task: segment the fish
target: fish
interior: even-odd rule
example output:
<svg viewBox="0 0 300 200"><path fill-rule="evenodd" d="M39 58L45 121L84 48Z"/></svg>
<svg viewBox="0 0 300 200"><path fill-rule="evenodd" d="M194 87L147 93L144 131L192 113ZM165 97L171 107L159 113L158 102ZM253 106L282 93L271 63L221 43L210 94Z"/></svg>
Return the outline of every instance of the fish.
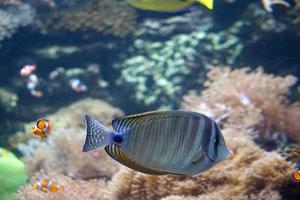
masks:
<svg viewBox="0 0 300 200"><path fill-rule="evenodd" d="M26 65L21 68L20 72L20 76L25 77L31 75L36 69L36 65L34 64L32 65Z"/></svg>
<svg viewBox="0 0 300 200"><path fill-rule="evenodd" d="M78 93L82 92L86 92L87 91L87 87L81 80L76 78L77 79L71 79L69 82L69 84L74 91Z"/></svg>
<svg viewBox="0 0 300 200"><path fill-rule="evenodd" d="M176 11L185 9L186 8L195 3L198 3L203 5L209 9L213 9L213 4L214 0L127 0L128 3L134 7L145 10L168 12Z"/></svg>
<svg viewBox="0 0 300 200"><path fill-rule="evenodd" d="M49 135L51 131L51 127L50 120L46 119L39 119L38 121L37 119L36 125L32 126L30 130L32 134L42 139L46 139L48 135Z"/></svg>
<svg viewBox="0 0 300 200"><path fill-rule="evenodd" d="M107 154L115 160L132 169L146 174L159 175L170 174L188 176L194 175L204 171L212 167L223 160L230 159L231 154L226 145L225 140L218 126L213 120L202 114L194 112L180 111L155 111L126 116L114 119L112 123L113 130L106 127L98 121L88 115L85 116L86 122L86 137L82 151L87 152L103 146Z"/></svg>
<svg viewBox="0 0 300 200"><path fill-rule="evenodd" d="M293 172L292 177L295 182L300 182L300 170Z"/></svg>
<svg viewBox="0 0 300 200"><path fill-rule="evenodd" d="M53 192L60 192L58 191L63 192L64 190L64 188L61 184L60 186L57 182L50 180L44 179L42 180L37 182L32 185L33 187L34 188L41 191L46 192L48 191Z"/></svg>
<svg viewBox="0 0 300 200"><path fill-rule="evenodd" d="M42 91L38 89L39 83L39 79L37 75L35 74L30 74L26 80L26 86L32 96L39 98L43 97L43 93Z"/></svg>

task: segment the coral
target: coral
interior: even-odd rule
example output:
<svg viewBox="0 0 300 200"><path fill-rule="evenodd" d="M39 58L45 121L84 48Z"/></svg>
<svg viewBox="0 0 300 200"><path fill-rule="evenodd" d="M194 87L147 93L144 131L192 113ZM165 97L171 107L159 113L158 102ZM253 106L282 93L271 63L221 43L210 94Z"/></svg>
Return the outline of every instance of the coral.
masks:
<svg viewBox="0 0 300 200"><path fill-rule="evenodd" d="M290 91L290 87L295 84L296 78L292 76L281 77L277 77L263 73L262 68L252 72L247 68L237 69L232 71L228 68L213 68L208 74L208 80L205 84L206 90L200 95L188 95L184 97L184 101L182 105L184 109L202 112L205 110L208 115L218 120L221 120L225 127L236 127L236 129L255 129L257 133L266 139L272 136L281 135L285 134L299 143L300 139L298 133L300 129L300 124L297 122L300 116L300 109L299 102L292 103L287 99Z"/></svg>
<svg viewBox="0 0 300 200"><path fill-rule="evenodd" d="M24 155L23 159L28 169L32 174L43 169L46 173L55 171L69 176L75 178L83 179L99 177L106 178L110 178L114 172L118 169L117 163L108 157L104 151L95 151L82 154L82 146L84 142L85 133L84 124L84 114L89 114L101 120L104 124L109 125L112 119L123 114L119 109L115 108L103 101L90 99L85 99L73 104L68 107L64 108L49 116L52 126L52 132L45 142L38 139L31 139L26 142L18 142L17 147ZM32 122L26 126L26 131L36 122ZM31 137L28 132L18 134L22 134L26 137Z"/></svg>
<svg viewBox="0 0 300 200"><path fill-rule="evenodd" d="M27 174L25 169L25 165L12 153L2 148L0 148L0 181L1 179L0 188L0 199L3 200L14 200L13 195L21 185L25 184L25 183L27 179Z"/></svg>
<svg viewBox="0 0 300 200"><path fill-rule="evenodd" d="M286 7L290 7L290 5L287 1L283 0L261 0L266 11L267 10L268 12L272 12L273 11L272 6L276 4L282 5Z"/></svg>
<svg viewBox="0 0 300 200"><path fill-rule="evenodd" d="M243 46L243 44L235 34L239 25L225 31L217 32L209 31L212 27L212 20L204 16L196 16L202 18L197 27L185 24L193 20L195 16L185 15L178 17L173 17L158 21L151 19L145 20L136 34L136 38L134 42L134 46L129 48L127 52L124 52L119 61L114 64L114 68L121 70L121 77L115 82L119 85L125 86L127 90L134 93L131 99L138 103L142 103L151 106L156 106L175 107L169 102L174 102L186 92L186 88L192 88L195 84L203 82L199 78L199 74L203 74L206 68L212 65L216 65L223 63L228 66L235 62ZM185 33L185 29L191 32Z"/></svg>
<svg viewBox="0 0 300 200"><path fill-rule="evenodd" d="M290 130L292 135L298 132L298 125L294 122L287 127L285 123L278 123L283 119L279 116L284 112L291 112L289 108L289 103L286 97L289 91L289 87L295 83L295 78L290 76L284 78L271 76L263 73L261 69L251 72L247 69L237 69L232 71L228 68L214 68L209 71L208 76L209 80L205 82L206 89L199 95L191 95L185 96L182 105L182 109L205 113L216 120L219 124L226 140L229 148L233 150L234 156L232 160L227 160L218 164L214 167L198 175L191 177L181 177L168 175L164 176L152 176L133 171L123 167L113 178L109 184L109 188L111 196L110 199L121 199L125 197L128 199L164 199L169 200L186 199L190 200L199 199L282 199L292 193L294 197L298 195L297 183L292 182L291 173L295 170L293 164L287 161L276 152L267 152L260 148L252 141L253 137L258 131L265 132L269 129L274 128L268 131L280 130L285 131ZM292 119L297 119L299 113L293 113ZM264 123L268 128L262 126Z"/></svg>
<svg viewBox="0 0 300 200"><path fill-rule="evenodd" d="M6 111L7 112L11 111L16 108L16 107L18 103L18 99L19 99L17 95L11 91L4 88L0 88L0 108Z"/></svg>
<svg viewBox="0 0 300 200"><path fill-rule="evenodd" d="M291 161L296 164L296 166L299 170L300 168L300 144L294 144L292 145L291 145L283 149L281 153L287 160Z"/></svg>
<svg viewBox="0 0 300 200"><path fill-rule="evenodd" d="M229 26L225 29L218 28L212 18L208 16L203 12L195 16L195 14L185 14L178 16L159 20L155 19L145 19L136 33L134 42L120 57L113 66L117 70L121 71L120 76L116 81L117 85L121 85L129 92L133 93L130 99L137 103L144 104L154 107L162 106L166 108L176 107L179 98L189 90L197 85L201 85L204 79L201 77L205 72L206 69L212 66L236 66L244 63L241 58L254 56L247 54L246 48L253 45L266 35L270 38L270 33L276 34L288 30L288 23L282 22L277 20L256 4L251 3L245 10L241 16ZM215 15L219 15L216 11Z"/></svg>
<svg viewBox="0 0 300 200"><path fill-rule="evenodd" d="M200 174L193 176L176 176L172 175L156 176L147 175L129 169L124 166L120 167L118 172L114 170L107 170L114 165L108 164L109 160L103 157L104 151L80 155L80 148L75 141L79 132L68 133L71 129L64 128L59 134L52 137L45 143L42 155L47 155L45 159L49 159L49 163L43 167L47 175L36 174L31 180L31 184L42 178L52 179L64 185L67 193L43 193L39 191L34 191L29 183L18 192L17 199L63 199L78 198L111 200L124 199L132 200L137 199L153 200L157 199L172 200L185 199L183 200L210 199L283 199L287 197L296 197L300 195L297 183L293 182L291 174L295 169L292 163L288 161L278 153L274 151L268 152L262 149L251 140L258 130L263 132L264 128L260 126L262 120L267 124L275 124L278 119L268 114L262 114L267 104L273 98L275 112L277 106L289 106L286 96L290 87L295 81L293 77L275 77L265 74L259 69L253 73L246 69L237 69L232 71L227 68L214 68L209 71L209 79L205 84L207 88L199 96L193 95L186 96L181 108L201 112L205 111L219 123L228 146L234 153L234 157L230 160L223 161L212 168ZM89 175L71 172L59 170L65 166L55 163L58 157L60 162L72 170L76 166L81 172L88 168ZM101 179L81 181L77 179L97 177ZM101 165L105 170L97 170L95 164ZM84 168L77 163L74 159L86 164ZM57 171L60 173L51 175L51 171ZM92 158L84 158L97 156L97 161ZM73 176L73 180L64 175ZM57 151L56 156L51 152ZM41 170L37 167L34 172ZM51 160L52 154L56 158ZM38 156L31 157L38 160ZM29 162L28 166L35 165ZM47 151L47 146L52 149ZM298 126L295 123L293 129ZM101 163L97 163L100 157ZM54 163L55 167L49 167ZM41 161L42 165L47 162ZM67 138L72 136L72 140Z"/></svg>
<svg viewBox="0 0 300 200"><path fill-rule="evenodd" d="M291 164L286 161L276 153L269 153L265 152L259 148L247 138L240 137L236 137L232 134L230 129L226 129L224 134L228 142L228 146L235 150L235 156L233 160L224 161L207 171L195 176L190 177L174 176L169 175L161 176L155 176L147 175L124 168L123 168L113 177L112 181L109 185L110 195L110 199L123 199L125 198L129 200L140 199L148 200L157 199L213 199L280 199L279 189L285 184L291 182L290 175L293 169Z"/></svg>
<svg viewBox="0 0 300 200"><path fill-rule="evenodd" d="M41 20L38 24L42 31L46 32L61 31L67 31L71 32L78 31L86 31L90 30L98 32L106 35L108 34L120 37L123 37L131 33L135 29L136 23L136 17L134 9L125 4L121 2L108 0L96 0L94 1L90 1L84 5L80 4L76 7L76 6L69 8L64 8L58 11L48 13L48 14L41 16Z"/></svg>
<svg viewBox="0 0 300 200"><path fill-rule="evenodd" d="M104 199L105 194L107 193L106 182L102 180L91 180L87 181L79 180L75 180L61 174L51 173L47 174L43 173L37 173L33 178L32 176L31 182L27 184L19 190L15 197L19 200L70 200L68 199L77 200L84 200L82 199L91 200L100 200ZM52 180L64 187L64 192L58 192L54 193L50 192L44 192L34 189L31 185L37 182L43 180L43 179L48 180Z"/></svg>
<svg viewBox="0 0 300 200"><path fill-rule="evenodd" d="M7 8L4 8L0 7L0 41L1 41L6 38L10 38L17 30L19 27L23 27L28 25L32 23L34 19L35 13L34 11L29 5L25 4L17 4L15 5L11 5Z"/></svg>

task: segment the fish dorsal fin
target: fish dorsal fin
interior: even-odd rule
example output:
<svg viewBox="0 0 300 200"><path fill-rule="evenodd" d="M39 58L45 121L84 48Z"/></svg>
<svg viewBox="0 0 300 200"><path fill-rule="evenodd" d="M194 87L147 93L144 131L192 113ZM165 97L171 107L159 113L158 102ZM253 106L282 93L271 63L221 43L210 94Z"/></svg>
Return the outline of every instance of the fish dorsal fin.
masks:
<svg viewBox="0 0 300 200"><path fill-rule="evenodd" d="M209 9L213 9L213 1L215 0L191 0L198 3L199 3L203 5Z"/></svg>
<svg viewBox="0 0 300 200"><path fill-rule="evenodd" d="M123 152L121 148L116 145L112 144L105 147L105 149L109 156L111 157L122 164L134 170L144 173L154 175L162 175L167 174L166 172L162 172L150 169L139 164L127 156L125 152Z"/></svg>
<svg viewBox="0 0 300 200"><path fill-rule="evenodd" d="M112 127L113 127L115 131L120 132L125 129L135 126L142 123L152 121L158 119L172 117L190 117L192 116L199 117L199 113L190 112L178 111L174 110L176 111L154 111L137 114L133 115L125 116L118 118L114 119L112 122Z"/></svg>
<svg viewBox="0 0 300 200"><path fill-rule="evenodd" d="M115 131L119 132L125 129L127 129L133 125L139 122L149 120L149 117L151 117L151 114L155 112L155 111L153 112L149 112L137 114L126 116L121 117L117 118L112 121L112 127L113 127Z"/></svg>

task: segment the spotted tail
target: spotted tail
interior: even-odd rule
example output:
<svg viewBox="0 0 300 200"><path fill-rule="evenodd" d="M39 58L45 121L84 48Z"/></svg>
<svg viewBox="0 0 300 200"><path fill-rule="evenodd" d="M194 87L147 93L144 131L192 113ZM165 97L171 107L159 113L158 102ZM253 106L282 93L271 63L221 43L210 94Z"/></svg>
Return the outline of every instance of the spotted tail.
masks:
<svg viewBox="0 0 300 200"><path fill-rule="evenodd" d="M86 123L86 138L84 146L82 151L85 152L90 151L96 148L103 146L108 145L110 141L110 138L109 140L112 131L107 128L98 121L94 119L87 115L85 115Z"/></svg>

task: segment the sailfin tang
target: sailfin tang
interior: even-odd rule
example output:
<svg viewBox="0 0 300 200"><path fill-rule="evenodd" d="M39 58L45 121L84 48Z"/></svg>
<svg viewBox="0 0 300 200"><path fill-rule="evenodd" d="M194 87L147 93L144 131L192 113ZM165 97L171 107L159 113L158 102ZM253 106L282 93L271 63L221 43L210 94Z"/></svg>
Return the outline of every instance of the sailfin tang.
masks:
<svg viewBox="0 0 300 200"><path fill-rule="evenodd" d="M85 143L83 147L83 151L86 152L105 145L108 145L109 141L109 136L111 131L105 127L98 121L94 119L87 115L85 115L86 123L86 138Z"/></svg>

